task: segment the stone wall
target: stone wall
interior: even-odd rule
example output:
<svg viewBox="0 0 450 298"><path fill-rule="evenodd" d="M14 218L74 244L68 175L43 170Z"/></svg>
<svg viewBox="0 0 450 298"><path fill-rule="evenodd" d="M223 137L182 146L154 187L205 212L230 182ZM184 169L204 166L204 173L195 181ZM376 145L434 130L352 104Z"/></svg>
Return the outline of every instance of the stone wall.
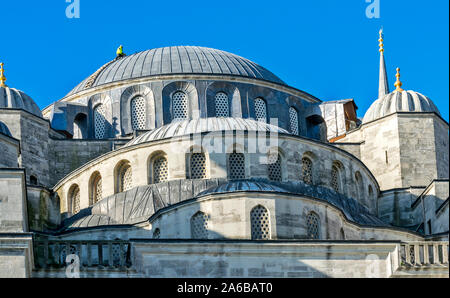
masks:
<svg viewBox="0 0 450 298"><path fill-rule="evenodd" d="M33 256L33 251L32 234L21 233L17 234L4 234L0 233L0 278L27 278L31 277L32 273L34 259Z"/></svg>
<svg viewBox="0 0 450 298"><path fill-rule="evenodd" d="M0 133L0 168L3 167L14 168L18 167L18 160L20 152L20 145L19 141L7 136Z"/></svg>
<svg viewBox="0 0 450 298"><path fill-rule="evenodd" d="M27 217L26 196L25 173L23 169L0 169L0 233L19 233L28 231Z"/></svg>

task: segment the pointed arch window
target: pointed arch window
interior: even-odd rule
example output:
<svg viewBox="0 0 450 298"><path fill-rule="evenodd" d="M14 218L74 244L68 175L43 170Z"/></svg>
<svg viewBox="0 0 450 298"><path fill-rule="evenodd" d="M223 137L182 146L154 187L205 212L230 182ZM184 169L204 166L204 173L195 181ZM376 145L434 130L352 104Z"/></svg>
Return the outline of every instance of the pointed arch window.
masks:
<svg viewBox="0 0 450 298"><path fill-rule="evenodd" d="M293 107L290 107L289 112L290 122L290 132L295 135L299 135L299 127L298 114L297 110Z"/></svg>
<svg viewBox="0 0 450 298"><path fill-rule="evenodd" d="M190 179L202 179L206 178L206 157L204 153L192 153L190 157Z"/></svg>
<svg viewBox="0 0 450 298"><path fill-rule="evenodd" d="M268 210L264 206L258 205L252 209L250 214L251 220L251 240L267 240L271 239L270 223L270 219Z"/></svg>
<svg viewBox="0 0 450 298"><path fill-rule="evenodd" d="M216 117L229 117L229 99L227 94L223 92L218 92L215 96L215 113Z"/></svg>
<svg viewBox="0 0 450 298"><path fill-rule="evenodd" d="M164 157L157 157L153 163L153 183L155 184L164 182L168 180L168 162L166 158Z"/></svg>
<svg viewBox="0 0 450 298"><path fill-rule="evenodd" d="M272 181L282 181L281 155L278 153L276 154L270 154L268 158L268 178Z"/></svg>
<svg viewBox="0 0 450 298"><path fill-rule="evenodd" d="M309 157L304 157L302 160L302 173L303 181L308 184L312 184L313 181L312 176L312 169L313 165L311 159L307 158Z"/></svg>
<svg viewBox="0 0 450 298"><path fill-rule="evenodd" d="M146 112L146 105L144 97L140 96L137 96L131 100L131 121L133 130L145 130L146 128L146 121L147 117Z"/></svg>
<svg viewBox="0 0 450 298"><path fill-rule="evenodd" d="M267 123L267 108L265 100L261 98L257 98L254 100L255 112L255 116L257 121L263 122Z"/></svg>
<svg viewBox="0 0 450 298"><path fill-rule="evenodd" d="M340 175L340 171L337 165L333 165L332 167L331 174L331 185L333 189L337 192L341 192L341 183L340 179L341 179Z"/></svg>
<svg viewBox="0 0 450 298"><path fill-rule="evenodd" d="M180 91L176 91L172 96L172 112L173 120L184 120L188 119L188 100L187 96L184 92Z"/></svg>
<svg viewBox="0 0 450 298"><path fill-rule="evenodd" d="M70 191L70 197L69 195L71 206L72 211L71 209L72 214L76 214L80 212L80 190L78 186L79 185L76 185L72 187Z"/></svg>
<svg viewBox="0 0 450 298"><path fill-rule="evenodd" d="M238 153L234 152L229 155L228 160L228 175L230 180L234 180L245 179L246 175L245 174L245 155L242 153Z"/></svg>
<svg viewBox="0 0 450 298"><path fill-rule="evenodd" d="M101 201L103 197L102 192L102 178L100 174L95 174L95 175L91 180L91 201L90 199L91 204L95 204L100 201Z"/></svg>
<svg viewBox="0 0 450 298"><path fill-rule="evenodd" d="M119 192L124 192L129 190L133 188L132 173L132 169L128 162L124 162L120 167L118 171L117 181L118 185L117 190Z"/></svg>
<svg viewBox="0 0 450 298"><path fill-rule="evenodd" d="M313 239L315 240L320 239L320 219L318 215L313 212L312 212L308 214L306 222L307 230L307 236L309 239Z"/></svg>
<svg viewBox="0 0 450 298"><path fill-rule="evenodd" d="M106 119L105 114L106 116L106 110L104 104L100 104L95 107L94 112L94 131L95 139L104 139L106 135Z"/></svg>
<svg viewBox="0 0 450 298"><path fill-rule="evenodd" d="M191 233L192 239L208 239L208 232L209 216L203 212L199 211L195 215L191 217Z"/></svg>

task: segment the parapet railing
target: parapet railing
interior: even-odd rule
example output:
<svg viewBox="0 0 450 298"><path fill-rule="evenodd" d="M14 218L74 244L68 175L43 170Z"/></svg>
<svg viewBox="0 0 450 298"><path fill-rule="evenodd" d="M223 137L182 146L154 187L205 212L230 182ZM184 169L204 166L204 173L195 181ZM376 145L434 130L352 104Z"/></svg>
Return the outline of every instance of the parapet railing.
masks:
<svg viewBox="0 0 450 298"><path fill-rule="evenodd" d="M76 241L54 240L42 240L38 241L34 241L34 245L35 268L40 269L63 268L74 262L79 263L80 269L94 268L107 270L114 269L125 269L131 267L130 246L129 242L120 240L114 241Z"/></svg>
<svg viewBox="0 0 450 298"><path fill-rule="evenodd" d="M401 243L400 248L400 258L402 266L416 267L435 266L449 266L449 241L420 241L418 242L409 242Z"/></svg>

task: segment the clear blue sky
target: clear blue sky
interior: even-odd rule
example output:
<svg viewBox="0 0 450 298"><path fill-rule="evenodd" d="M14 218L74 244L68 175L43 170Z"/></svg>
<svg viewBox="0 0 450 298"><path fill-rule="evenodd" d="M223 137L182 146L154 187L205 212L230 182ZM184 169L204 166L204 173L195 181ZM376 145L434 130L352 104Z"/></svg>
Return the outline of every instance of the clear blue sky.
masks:
<svg viewBox="0 0 450 298"><path fill-rule="evenodd" d="M380 27L384 26L387 66L391 89L395 81L395 67L401 67L403 87L423 93L432 99L439 108L444 119L449 120L449 2L445 0L422 1L416 0L380 0L382 16L378 19L368 19L365 12L368 5L364 0L322 0L318 1L294 0L290 1L276 0L242 1L232 0L186 1L114 0L80 0L81 14L79 19L67 19L65 11L68 4L63 0L41 1L3 1L0 5L2 40L0 44L0 61L4 61L9 86L25 91L43 108L61 98L81 81L114 57L117 46L123 44L128 54L156 47L176 45L195 45L211 47L231 52L247 58L269 69L291 86L308 92L325 101L347 98L354 98L360 108L358 113L361 118L369 106L377 98L379 57L377 40Z"/></svg>

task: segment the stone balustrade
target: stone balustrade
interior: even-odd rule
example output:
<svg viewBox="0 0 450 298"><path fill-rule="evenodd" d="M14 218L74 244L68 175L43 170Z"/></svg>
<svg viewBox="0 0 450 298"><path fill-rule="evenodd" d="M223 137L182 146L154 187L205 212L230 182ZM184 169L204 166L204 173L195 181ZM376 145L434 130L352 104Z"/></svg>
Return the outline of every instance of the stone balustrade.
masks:
<svg viewBox="0 0 450 298"><path fill-rule="evenodd" d="M35 269L57 269L62 268L73 262L79 260L80 270L87 268L94 268L107 270L116 269L125 269L131 267L130 248L129 242L125 241L72 241L50 240L44 241L34 241ZM66 258L71 255L76 255L79 259L72 257Z"/></svg>
<svg viewBox="0 0 450 298"><path fill-rule="evenodd" d="M399 250L401 263L403 267L407 266L408 267L412 266L416 267L433 266L449 266L449 241L421 241L419 242L410 242L402 243Z"/></svg>

